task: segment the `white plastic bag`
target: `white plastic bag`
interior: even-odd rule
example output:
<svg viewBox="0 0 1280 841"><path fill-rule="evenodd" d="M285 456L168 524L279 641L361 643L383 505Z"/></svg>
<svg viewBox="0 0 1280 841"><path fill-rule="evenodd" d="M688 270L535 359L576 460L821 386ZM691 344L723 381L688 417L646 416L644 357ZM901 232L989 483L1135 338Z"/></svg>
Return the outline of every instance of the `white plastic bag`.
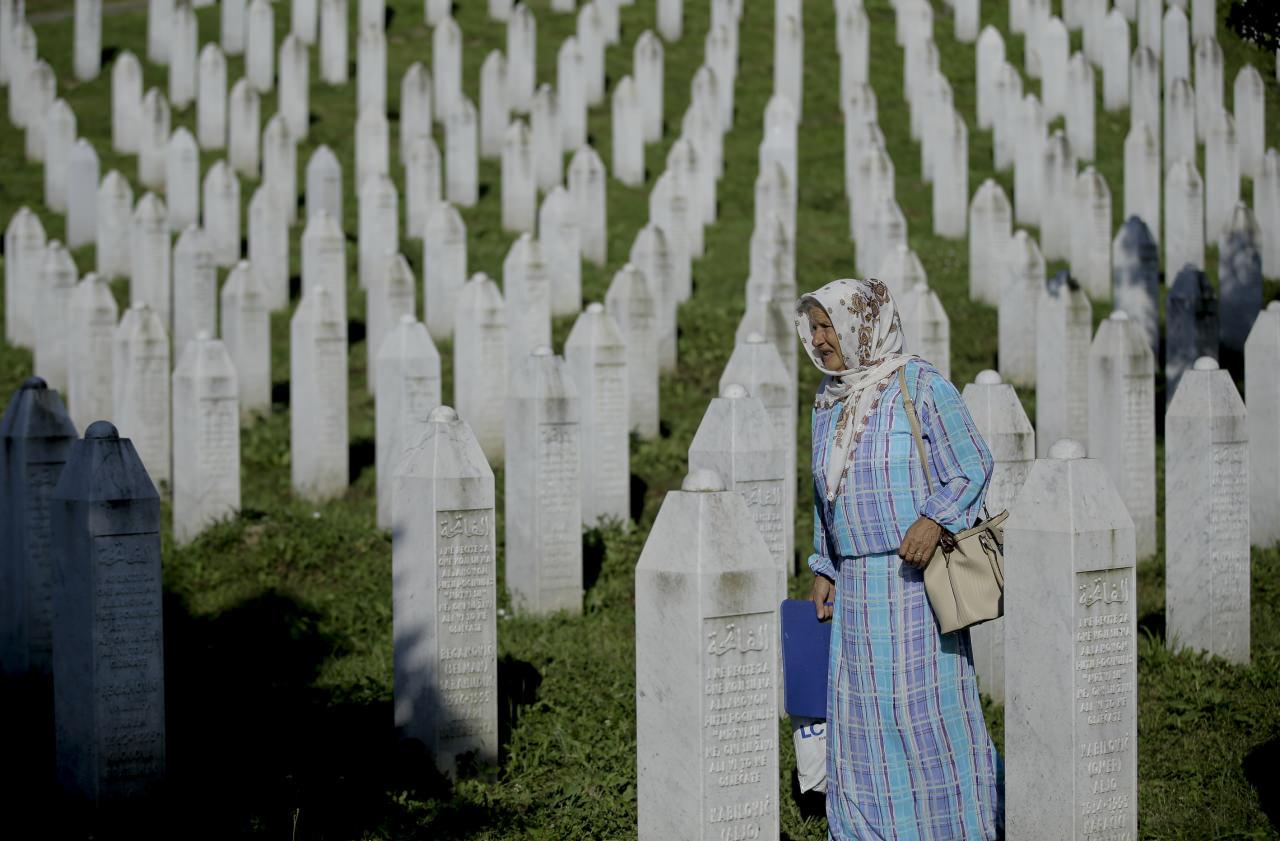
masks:
<svg viewBox="0 0 1280 841"><path fill-rule="evenodd" d="M796 716L792 716L791 721L799 782L801 793L813 790L826 793L827 747L826 720Z"/></svg>

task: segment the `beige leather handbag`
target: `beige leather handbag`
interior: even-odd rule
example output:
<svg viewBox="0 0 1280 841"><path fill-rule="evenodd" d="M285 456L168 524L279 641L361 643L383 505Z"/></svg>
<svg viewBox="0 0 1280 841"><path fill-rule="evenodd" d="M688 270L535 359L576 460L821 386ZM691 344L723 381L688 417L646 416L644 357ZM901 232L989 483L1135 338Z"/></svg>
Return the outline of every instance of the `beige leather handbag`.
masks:
<svg viewBox="0 0 1280 841"><path fill-rule="evenodd" d="M975 526L954 535L944 528L939 546L924 571L926 591L942 633L949 633L1000 617L1003 613L1003 525L1008 516L1007 510L979 522ZM933 483L930 466L913 400L908 390L903 369L899 369L898 375L906 410L921 463L931 494Z"/></svg>

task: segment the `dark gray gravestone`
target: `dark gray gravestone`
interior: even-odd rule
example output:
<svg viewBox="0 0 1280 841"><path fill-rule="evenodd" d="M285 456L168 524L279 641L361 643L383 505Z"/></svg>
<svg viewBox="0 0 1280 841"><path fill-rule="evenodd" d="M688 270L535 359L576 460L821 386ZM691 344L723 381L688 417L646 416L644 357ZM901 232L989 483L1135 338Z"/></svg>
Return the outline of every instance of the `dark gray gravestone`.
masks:
<svg viewBox="0 0 1280 841"><path fill-rule="evenodd" d="M54 585L54 704L57 774L64 790L96 803L141 795L164 775L165 737L160 519L159 496L130 440L120 438L113 424L97 420L73 446L50 506L53 531Z"/></svg>
<svg viewBox="0 0 1280 841"><path fill-rule="evenodd" d="M1223 347L1240 352L1262 307L1263 296L1261 258L1257 236L1257 230L1252 214L1246 206L1242 204L1237 206L1229 228L1219 244L1220 340Z"/></svg>
<svg viewBox="0 0 1280 841"><path fill-rule="evenodd" d="M0 674L12 677L32 673L47 675L51 670L52 584L49 507L50 498L77 432L60 397L39 377L31 377L14 393L0 422Z"/></svg>
<svg viewBox="0 0 1280 841"><path fill-rule="evenodd" d="M1130 319L1141 327L1148 339L1153 355L1159 355L1158 289L1160 280L1158 249L1147 225L1136 215L1130 217L1121 227L1112 245L1112 263L1113 309L1124 311Z"/></svg>
<svg viewBox="0 0 1280 841"><path fill-rule="evenodd" d="M1178 273L1168 293L1166 301L1165 392L1165 406L1169 405L1183 372L1191 367L1198 358L1206 356L1218 359L1218 302L1213 288L1202 271L1188 262Z"/></svg>

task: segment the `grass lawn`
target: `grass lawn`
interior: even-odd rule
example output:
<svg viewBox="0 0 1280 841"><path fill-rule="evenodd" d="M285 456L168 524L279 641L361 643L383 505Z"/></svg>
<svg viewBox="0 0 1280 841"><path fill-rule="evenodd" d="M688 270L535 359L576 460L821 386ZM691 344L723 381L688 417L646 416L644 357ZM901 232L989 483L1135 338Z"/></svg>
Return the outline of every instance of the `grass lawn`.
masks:
<svg viewBox="0 0 1280 841"><path fill-rule="evenodd" d="M633 499L638 529L593 531L586 536L586 598L582 617L499 618L502 765L449 782L435 775L428 760L399 746L392 730L390 538L374 524L373 405L365 390L364 303L356 278L354 26L351 84L337 90L321 84L313 51L310 136L299 149L299 173L316 145L328 143L344 164L349 269L351 489L343 499L315 507L289 492L288 312L272 317L274 403L271 413L242 431L243 513L180 550L165 532L164 556L169 792L162 809L107 818L95 838L123 825L150 825L173 837L266 834L278 838L630 838L636 833L633 568L664 493L682 480L686 451L732 349L733 330L744 309L757 148L772 81L772 3L745 3L734 127L726 138L718 223L707 230L705 256L694 265L695 294L680 310L679 372L661 380L662 437L632 443ZM1139 820L1142 839L1275 838L1280 807L1280 551L1254 553L1253 665L1246 667L1164 650L1162 553L1139 567ZM967 243L931 235L930 190L919 179L919 149L909 136L901 86L902 63L888 0L865 0L872 27L871 76L913 246L951 318L953 379L961 385L996 363L996 313L967 296ZM832 2L805 2L806 52L797 270L801 290L852 273ZM666 46L666 134L647 149L648 178L641 190L608 181L608 267L583 266L584 298L599 301L647 215L647 195L677 131L703 51L709 3L689 0L683 40ZM110 66L90 84L74 82L68 0L28 0L41 50L103 163L136 181L136 160L110 150ZM974 125L974 46L954 42L948 7L935 1L935 36L958 108L969 123L970 193L991 173L991 136ZM481 203L466 211L470 268L498 278L512 236L501 231L497 161L481 161ZM50 238L62 238L63 221L42 205L42 169L23 161L22 134L12 129L0 136L0 221L25 204L40 214ZM411 61L430 63L430 38L420 3L388 1L388 109L398 122L399 80ZM464 33L464 89L478 101L479 66L488 50L505 48L505 29L488 20L483 0L458 0L454 10ZM1268 142L1277 145L1280 102L1271 58L1221 28L1227 99L1238 67L1252 61L1267 81ZM1122 148L1129 114L1106 114L1098 104L1098 166L1111 188L1116 225L1123 210ZM539 81L554 81L556 49L574 27L573 17L550 13L548 0L536 0ZM630 70L632 44L654 21L654 0L622 9L622 42L606 54L610 86ZM790 740L783 733L782 826L785 839L825 839L825 820L802 812L790 792ZM103 51L145 53L145 15L135 7L103 18ZM51 802L39 758L0 762L14 778L9 791L44 812ZM31 371L30 353L0 344L0 393L9 394ZM801 405L799 535L809 534L808 409ZM606 164L611 160L608 108L593 109L588 129ZM199 10L201 41L217 37L218 9ZM1005 3L987 2L983 21L1007 29ZM421 243L402 237L402 247L420 277ZM452 396L451 347L441 350L446 401ZM166 88L165 69L145 64L145 85ZM291 266L296 296L300 229L291 231ZM288 29L288 3L276 4L277 41ZM73 253L82 273L95 265L91 245ZM1005 36L1010 61L1021 67L1021 38ZM401 184L397 131L392 128L391 172ZM194 107L173 115L173 125L194 126ZM262 98L262 122L277 110L273 93ZM559 350L572 321L561 319L553 332ZM802 369L802 395L816 384L816 370ZM1001 738L1001 710L990 706L993 733ZM499 605L508 607L499 552ZM229 60L229 81L243 74L243 61ZM498 533L501 540L502 480L498 470ZM793 594L806 591L808 575L791 581ZM240 191L246 206L257 183L245 182ZM997 175L1012 196L1011 173ZM204 152L203 169L222 153Z"/></svg>

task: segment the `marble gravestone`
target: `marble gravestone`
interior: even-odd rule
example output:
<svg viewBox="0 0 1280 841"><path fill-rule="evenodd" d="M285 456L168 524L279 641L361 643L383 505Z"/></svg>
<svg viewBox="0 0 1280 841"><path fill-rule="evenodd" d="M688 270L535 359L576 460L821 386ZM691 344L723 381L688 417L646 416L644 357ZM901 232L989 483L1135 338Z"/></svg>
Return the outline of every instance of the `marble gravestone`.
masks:
<svg viewBox="0 0 1280 841"><path fill-rule="evenodd" d="M375 276L384 268L387 257L399 253L399 198L395 184L386 174L374 174L365 179L358 192L358 280L361 287L369 291Z"/></svg>
<svg viewBox="0 0 1280 841"><path fill-rule="evenodd" d="M489 52L481 66L479 103L480 121L479 136L480 156L487 159L497 158L501 156L505 134L510 121L510 110L506 97L507 63L502 51L495 49Z"/></svg>
<svg viewBox="0 0 1280 841"><path fill-rule="evenodd" d="M362 112L366 107L386 112L387 43L380 19L376 25L365 25L361 27L357 40L357 94L358 110Z"/></svg>
<svg viewBox="0 0 1280 841"><path fill-rule="evenodd" d="M73 423L79 428L85 428L95 420L111 417L113 405L112 341L117 324L118 308L107 282L90 272L77 284L69 297L68 340L68 383L67 398Z"/></svg>
<svg viewBox="0 0 1280 841"><path fill-rule="evenodd" d="M629 262L640 270L651 283L656 299L659 339L659 364L662 371L674 371L677 364L677 326L678 302L674 293L674 281L670 248L663 228L650 222L638 232L631 248Z"/></svg>
<svg viewBox="0 0 1280 841"><path fill-rule="evenodd" d="M1036 461L1013 507L1005 532L1005 649L1006 660L1005 685L1006 830L1010 838L1089 837L1105 832L1137 837L1137 599L1133 524L1102 463L1085 457L1084 445L1064 438L1049 449L1049 458Z"/></svg>
<svg viewBox="0 0 1280 841"><path fill-rule="evenodd" d="M1012 209L1004 190L994 179L986 179L979 188L970 205L969 228L969 298L993 306L998 304L1004 277L1004 252L1012 235Z"/></svg>
<svg viewBox="0 0 1280 841"><path fill-rule="evenodd" d="M1258 227L1252 212L1246 204L1240 202L1235 205L1228 228L1219 241L1219 270L1220 303L1219 312L1220 340L1223 347L1238 351L1242 351L1253 324L1262 307L1263 281L1260 249L1258 243Z"/></svg>
<svg viewBox="0 0 1280 841"><path fill-rule="evenodd" d="M539 85L533 96L530 119L530 127L535 179L539 190L545 192L563 182L563 147L559 122L559 106L556 91L549 83Z"/></svg>
<svg viewBox="0 0 1280 841"><path fill-rule="evenodd" d="M557 54L556 88L559 99L559 122L562 148L566 151L574 151L586 142L587 132L586 126L587 116L585 66L585 59L576 36L571 35L562 42Z"/></svg>
<svg viewBox="0 0 1280 841"><path fill-rule="evenodd" d="M184 127L178 127L170 137L166 149L166 164L165 193L168 200L168 218L170 229L176 233L199 223L201 197L199 148L194 137Z"/></svg>
<svg viewBox="0 0 1280 841"><path fill-rule="evenodd" d="M657 300L652 285L644 274L628 262L615 275L604 299L607 312L614 317L626 343L628 374L628 407L629 429L643 439L655 439L659 433L659 388Z"/></svg>
<svg viewBox="0 0 1280 841"><path fill-rule="evenodd" d="M279 93L277 102L290 136L297 142L305 141L309 133L309 122L310 56L307 43L294 33L289 33L283 40L279 48ZM295 8L309 0L299 0L294 4Z"/></svg>
<svg viewBox="0 0 1280 841"><path fill-rule="evenodd" d="M334 220L343 220L343 179L341 166L332 150L327 145L319 145L311 155L307 164L305 176L306 188L306 207L308 220L319 211L324 211Z"/></svg>
<svg viewBox="0 0 1280 841"><path fill-rule="evenodd" d="M319 0L320 8L320 34L319 55L320 77L325 84L332 86L346 85L349 73L348 58L348 0Z"/></svg>
<svg viewBox="0 0 1280 841"><path fill-rule="evenodd" d="M742 384L732 383L721 387L720 396L711 400L688 450L689 471L710 470L720 476L727 490L735 491L742 496L758 531L774 560L779 596L784 592L786 579L792 570L794 553L794 518L788 504L787 486L789 482L784 446L762 402L749 394Z"/></svg>
<svg viewBox="0 0 1280 841"><path fill-rule="evenodd" d="M236 373L239 409L242 422L250 421L255 413L269 413L271 408L270 318L267 299L259 279L257 267L246 261L241 261L228 275L220 294L220 334Z"/></svg>
<svg viewBox="0 0 1280 841"><path fill-rule="evenodd" d="M1183 372L1191 367L1195 360L1206 356L1216 358L1218 354L1218 300L1212 285L1203 272L1188 264L1177 275L1166 296L1165 387L1165 407L1171 403Z"/></svg>
<svg viewBox="0 0 1280 841"><path fill-rule="evenodd" d="M149 89L142 98L137 132L138 158L137 177L142 186L155 190L162 190L164 186L165 168L165 152L170 134L170 109L163 95L157 89Z"/></svg>
<svg viewBox="0 0 1280 841"><path fill-rule="evenodd" d="M1268 547L1280 540L1280 423L1276 422L1280 415L1280 302L1273 301L1258 315L1244 348L1245 398L1248 409L1247 426L1250 490L1250 541L1253 546Z"/></svg>
<svg viewBox="0 0 1280 841"><path fill-rule="evenodd" d="M918 280L899 297L899 309L906 346L910 352L919 355L933 364L946 380L951 376L950 322L937 293L923 280Z"/></svg>
<svg viewBox="0 0 1280 841"><path fill-rule="evenodd" d="M68 382L68 334L70 326L69 301L79 278L77 268L68 250L58 240L51 240L47 245L36 276L39 284L35 290L35 336L33 366L36 375L42 377L53 389L66 390Z"/></svg>
<svg viewBox="0 0 1280 841"><path fill-rule="evenodd" d="M1180 160L1171 163L1165 178L1165 210L1164 263L1167 281L1172 274L1180 272L1187 263L1201 269L1205 267L1205 200L1204 185L1199 173L1190 161Z"/></svg>
<svg viewBox="0 0 1280 841"><path fill-rule="evenodd" d="M225 149L227 138L227 68L225 56L216 43L207 43L201 50L198 60L196 134L200 148L211 151Z"/></svg>
<svg viewBox="0 0 1280 841"><path fill-rule="evenodd" d="M1234 118L1238 135L1240 173L1254 179L1260 177L1265 147L1265 86L1260 74L1252 65L1245 65L1238 73L1233 83L1233 96Z"/></svg>
<svg viewBox="0 0 1280 841"><path fill-rule="evenodd" d="M511 122L505 132L502 150L501 183L502 228L506 231L520 233L531 233L535 227L537 189L533 155L532 140L528 126L523 120L518 119Z"/></svg>
<svg viewBox="0 0 1280 841"><path fill-rule="evenodd" d="M1251 595L1249 442L1246 409L1229 374L1210 357L1201 357L1183 376L1166 414L1165 428L1166 630L1165 640L1171 649L1191 648L1241 664L1250 663L1250 611Z"/></svg>
<svg viewBox="0 0 1280 841"><path fill-rule="evenodd" d="M408 448L417 443L428 430L430 413L442 404L440 357L424 325L410 312L402 315L380 344L372 370L377 380L375 415L376 428L375 451L377 498L377 522L379 528L391 528L393 514L394 474L402 462Z"/></svg>
<svg viewBox="0 0 1280 841"><path fill-rule="evenodd" d="M52 666L52 615L53 559L51 548L53 538L50 514L51 496L77 433L58 393L37 377L28 377L11 397L0 424L0 521L0 661L0 675L14 679L29 673L50 674Z"/></svg>
<svg viewBox="0 0 1280 841"><path fill-rule="evenodd" d="M75 249L95 242L98 224L97 209L99 182L99 160L93 145L86 138L78 138L71 151L68 166L68 206L66 220L66 240L68 247Z"/></svg>
<svg viewBox="0 0 1280 841"><path fill-rule="evenodd" d="M1134 521L1137 559L1150 558L1156 551L1155 359L1142 326L1120 310L1115 310L1099 327L1089 352L1088 371L1089 452L1103 465Z"/></svg>
<svg viewBox="0 0 1280 841"><path fill-rule="evenodd" d="M447 121L458 105L462 96L462 66L463 34L455 18L448 16L434 27L432 34L432 74L435 118L439 121Z"/></svg>
<svg viewBox="0 0 1280 841"><path fill-rule="evenodd" d="M1035 321L1036 420L1038 454L1044 458L1053 442L1063 438L1070 438L1088 446L1089 409L1088 360L1092 334L1092 310L1088 296L1065 270L1054 275L1039 291Z"/></svg>
<svg viewBox="0 0 1280 841"><path fill-rule="evenodd" d="M441 200L443 191L440 153L431 136L420 136L412 139L408 154L404 159L405 204L406 208L405 236L414 239L423 239L430 210Z"/></svg>
<svg viewBox="0 0 1280 841"><path fill-rule="evenodd" d="M1194 49L1194 65L1196 104L1196 122L1197 140L1205 142L1214 120L1214 116L1223 108L1224 68L1224 59L1222 51L1215 38L1208 37L1197 40Z"/></svg>
<svg viewBox="0 0 1280 841"><path fill-rule="evenodd" d="M1204 202L1205 233L1211 242L1224 237L1230 224L1233 209L1239 199L1240 164L1239 159L1239 147L1234 118L1226 110L1218 109L1211 118L1212 123L1208 131L1205 145Z"/></svg>
<svg viewBox="0 0 1280 841"><path fill-rule="evenodd" d="M74 74L78 81L90 81L97 77L101 68L102 0L76 0L74 12Z"/></svg>
<svg viewBox="0 0 1280 841"><path fill-rule="evenodd" d="M645 30L636 40L633 50L633 74L640 96L642 113L643 138L645 143L652 143L661 140L663 125L664 81L665 51L661 40L650 30Z"/></svg>
<svg viewBox="0 0 1280 841"><path fill-rule="evenodd" d="M548 192L539 209L537 230L551 273L551 311L553 316L573 315L581 310L581 236L577 213L568 189L558 184Z"/></svg>
<svg viewBox="0 0 1280 841"><path fill-rule="evenodd" d="M507 321L505 304L499 287L485 273L477 273L459 289L454 308L456 327L454 331L454 400L458 413L468 423L490 464L503 464L504 450L507 384Z"/></svg>
<svg viewBox="0 0 1280 841"><path fill-rule="evenodd" d="M445 190L447 200L461 207L473 207L478 200L477 147L477 118L475 106L465 97L460 97L446 117Z"/></svg>
<svg viewBox="0 0 1280 841"><path fill-rule="evenodd" d="M170 422L170 384L171 358L169 336L157 313L144 303L136 303L123 316L112 339L113 382L113 416L121 429L126 430L150 476L157 482L167 484L170 478L171 443Z"/></svg>
<svg viewBox="0 0 1280 841"><path fill-rule="evenodd" d="M1158 249L1147 225L1138 216L1130 216L1116 235L1112 245L1112 296L1115 309L1123 311L1143 331L1153 355L1159 351L1158 299L1160 278Z"/></svg>
<svg viewBox="0 0 1280 841"><path fill-rule="evenodd" d="M348 486L349 457L347 356L346 326L342 314L328 288L322 285L305 291L290 323L290 368L291 484L296 493L304 499L319 502L341 496Z"/></svg>
<svg viewBox="0 0 1280 841"><path fill-rule="evenodd" d="M1112 284L1111 259L1112 202L1111 193L1104 177L1094 167L1089 167L1076 177L1074 189L1074 210L1069 221L1070 229L1070 261L1072 274L1079 278L1080 284L1092 301L1105 301L1110 297Z"/></svg>
<svg viewBox="0 0 1280 841"><path fill-rule="evenodd" d="M260 138L261 132L259 95L243 77L233 84L228 98L228 159L235 172L249 178L258 178L260 163Z"/></svg>
<svg viewBox="0 0 1280 841"><path fill-rule="evenodd" d="M387 336L396 329L403 315L415 315L417 310L416 303L416 280L406 258L402 254L394 253L386 256L371 276L369 288L366 295L366 363L368 371L376 371L377 357ZM367 382L367 390L376 395L377 382Z"/></svg>
<svg viewBox="0 0 1280 841"><path fill-rule="evenodd" d="M189 0L177 0L173 3L170 32L166 38L169 42L168 85L168 97L172 107L184 111L196 97L198 62L197 48L199 44L198 21L195 11Z"/></svg>
<svg viewBox="0 0 1280 841"><path fill-rule="evenodd" d="M467 234L464 220L456 208L447 202L437 202L427 215L426 235L423 239L423 296L425 311L425 321L433 339L444 340L455 334L455 318L456 300L467 278ZM477 431L478 436L483 443L485 437Z"/></svg>
<svg viewBox="0 0 1280 841"><path fill-rule="evenodd" d="M1035 460L1035 432L1012 385L1003 382L996 371L984 370L978 374L974 382L965 386L962 396L993 457L994 465L985 500L987 510L994 514L1011 508ZM974 665L980 689L1000 704L1005 702L1004 618L999 618L969 628Z"/></svg>
<svg viewBox="0 0 1280 841"><path fill-rule="evenodd" d="M625 341L615 321L599 303L591 303L579 317L565 342L565 358L578 392L581 410L582 446L581 494L584 526L594 527L603 520L615 520L627 525L630 517L630 475L628 425L628 359Z"/></svg>
<svg viewBox="0 0 1280 841"><path fill-rule="evenodd" d="M385 113L370 106L361 112L355 126L356 142L356 172L355 191L358 198L363 187L370 178L377 176L387 176L389 172L389 122Z"/></svg>
<svg viewBox="0 0 1280 841"><path fill-rule="evenodd" d="M126 178L113 168L104 176L97 192L96 267L99 275L109 280L130 275L132 270L131 242L132 216L134 205L133 194Z"/></svg>
<svg viewBox="0 0 1280 841"><path fill-rule="evenodd" d="M121 438L112 423L99 420L86 429L84 440L75 441L49 504L53 574L53 661L55 744L58 783L72 798L102 805L154 793L165 774L166 751L160 520L160 500L154 485L129 438Z"/></svg>
<svg viewBox="0 0 1280 841"><path fill-rule="evenodd" d="M270 310L277 311L287 307L289 300L289 234L286 216L276 210L276 200L267 186L260 186L253 194L248 207L248 257Z"/></svg>
<svg viewBox="0 0 1280 841"><path fill-rule="evenodd" d="M450 407L440 406L430 414L426 433L410 445L395 476L392 540L392 611L395 726L402 738L420 743L442 773L453 776L460 756L470 754L483 766L498 762L498 697L497 674L495 493L493 474L467 424Z"/></svg>
<svg viewBox="0 0 1280 841"><path fill-rule="evenodd" d="M191 225L179 236L173 252L174 277L173 292L174 307L172 336L175 353L180 359L187 344L201 332L216 333L218 305L218 275L209 238L198 226Z"/></svg>
<svg viewBox="0 0 1280 841"><path fill-rule="evenodd" d="M1034 386L1036 374L1036 313L1038 297L1045 284L1045 261L1036 242L1025 231L1019 230L1013 236L1003 255L1003 266L1006 279L999 297L998 316L998 348L999 370L1004 380L1015 386Z"/></svg>
<svg viewBox="0 0 1280 841"><path fill-rule="evenodd" d="M545 345L534 349L511 378L506 410L505 477L507 584L517 614L542 616L564 611L571 615L581 614L583 594L581 469L582 455L581 409L576 388L564 362Z"/></svg>
<svg viewBox="0 0 1280 841"><path fill-rule="evenodd" d="M644 103L631 76L624 76L615 87L612 97L612 159L614 176L625 185L633 187L643 186L645 172L644 149Z"/></svg>
<svg viewBox="0 0 1280 841"><path fill-rule="evenodd" d="M551 342L550 278L540 242L526 233L521 235L512 245L503 263L503 292L507 307L508 324L507 331L508 371L510 375L518 370L524 359L534 348Z"/></svg>
<svg viewBox="0 0 1280 841"><path fill-rule="evenodd" d="M112 63L111 84L111 126L112 148L121 153L135 153L139 151L142 113L142 67L136 56L128 50L123 50Z"/></svg>
<svg viewBox="0 0 1280 841"><path fill-rule="evenodd" d="M218 160L207 170L203 183L203 226L214 262L219 267L229 267L235 265L241 257L241 204L239 179L225 161Z"/></svg>
<svg viewBox="0 0 1280 841"><path fill-rule="evenodd" d="M1160 147L1154 132L1159 129L1140 121L1132 127L1126 138L1124 146L1124 198L1123 213L1126 218L1137 217L1145 223L1153 240L1158 242L1161 229L1160 222L1161 196L1162 185Z"/></svg>
<svg viewBox="0 0 1280 841"><path fill-rule="evenodd" d="M642 841L663 841L674 838L773 838L779 835L778 780L778 603L777 566L752 523L746 502L713 471L691 471L680 490L667 493L636 567L636 717L638 836Z"/></svg>
<svg viewBox="0 0 1280 841"><path fill-rule="evenodd" d="M604 165L597 152L588 145L583 145L573 154L568 171L568 189L577 208L583 258L599 266L603 266L607 258L607 222L606 177Z"/></svg>
<svg viewBox="0 0 1280 841"><path fill-rule="evenodd" d="M240 433L237 372L223 343L203 330L182 351L172 379L173 443L173 520L174 540L179 545L188 544L212 524L235 515L240 507Z"/></svg>
<svg viewBox="0 0 1280 841"><path fill-rule="evenodd" d="M46 206L58 213L66 215L68 204L68 175L70 155L77 138L77 127L75 114L65 100L58 98L47 108L45 119L43 190Z"/></svg>
<svg viewBox="0 0 1280 841"><path fill-rule="evenodd" d="M46 233L38 215L23 205L13 214L5 231L4 244L5 262L5 300L4 339L11 345L34 349L36 338L36 321L38 314L39 279L47 243Z"/></svg>
<svg viewBox="0 0 1280 841"><path fill-rule="evenodd" d="M278 112L268 120L262 135L262 185L271 189L280 212L284 214L286 226L297 223L297 143L290 133L284 115Z"/></svg>
<svg viewBox="0 0 1280 841"><path fill-rule="evenodd" d="M321 212L310 216L302 236L301 249L302 298L314 289L324 288L329 295L345 334L347 313L345 240L338 225L327 213Z"/></svg>

